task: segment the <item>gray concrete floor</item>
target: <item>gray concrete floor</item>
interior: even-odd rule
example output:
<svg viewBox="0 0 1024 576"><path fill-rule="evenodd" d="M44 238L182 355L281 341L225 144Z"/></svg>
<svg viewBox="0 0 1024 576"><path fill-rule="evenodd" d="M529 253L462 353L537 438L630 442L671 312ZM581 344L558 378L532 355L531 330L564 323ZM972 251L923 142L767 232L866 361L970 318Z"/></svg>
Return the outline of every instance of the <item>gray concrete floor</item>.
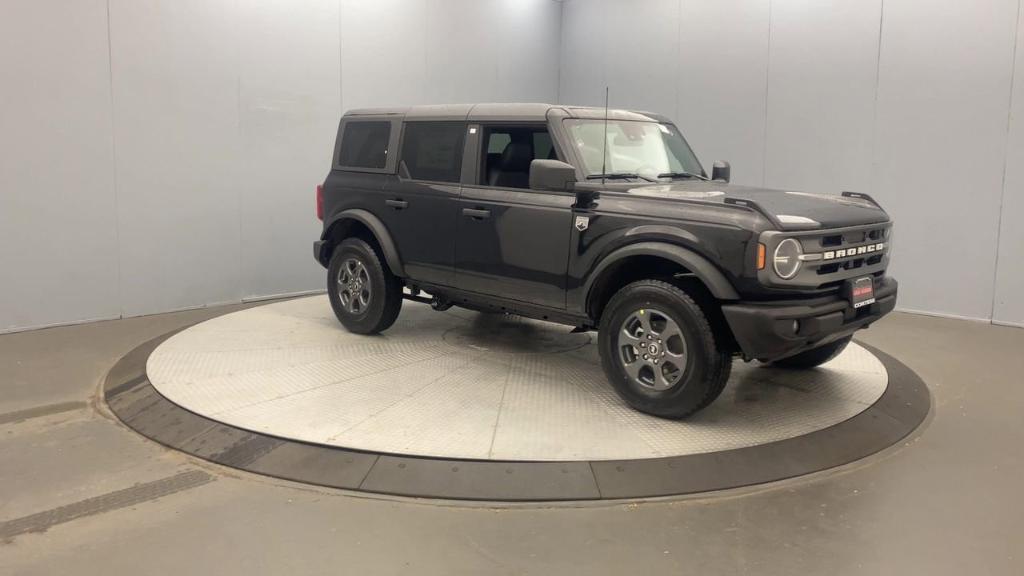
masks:
<svg viewBox="0 0 1024 576"><path fill-rule="evenodd" d="M135 434L112 419L95 398L106 369L138 343L173 329L238 307L225 307L0 336L0 574L393 574L616 574L639 573L706 574L1024 574L1024 386L1024 330L894 313L858 338L896 356L919 373L931 388L935 403L931 419L905 444L842 469L764 487L692 498L629 503L562 506L492 506L405 500L343 493L236 472L171 452Z"/></svg>

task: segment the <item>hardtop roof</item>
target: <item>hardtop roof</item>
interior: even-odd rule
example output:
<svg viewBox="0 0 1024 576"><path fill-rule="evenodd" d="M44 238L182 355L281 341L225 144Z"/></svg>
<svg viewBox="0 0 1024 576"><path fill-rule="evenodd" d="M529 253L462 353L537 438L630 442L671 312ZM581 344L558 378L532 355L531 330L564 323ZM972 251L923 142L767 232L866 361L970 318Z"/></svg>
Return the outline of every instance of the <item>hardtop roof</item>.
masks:
<svg viewBox="0 0 1024 576"><path fill-rule="evenodd" d="M356 116L395 116L410 120L441 120L464 121L503 120L520 121L545 121L552 110L559 111L561 116L570 118L601 119L605 118L605 109L601 107L558 105L542 103L478 103L470 104L421 105L402 107L366 108L349 110L343 115L348 118ZM608 118L614 120L625 120L665 122L669 119L657 113L619 109L607 109Z"/></svg>

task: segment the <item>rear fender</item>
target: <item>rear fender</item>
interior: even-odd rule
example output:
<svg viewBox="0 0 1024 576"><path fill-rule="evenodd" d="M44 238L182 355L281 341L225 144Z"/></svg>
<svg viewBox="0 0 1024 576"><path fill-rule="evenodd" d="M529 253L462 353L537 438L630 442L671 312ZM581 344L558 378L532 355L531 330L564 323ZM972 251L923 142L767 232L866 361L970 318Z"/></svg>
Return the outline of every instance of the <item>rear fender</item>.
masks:
<svg viewBox="0 0 1024 576"><path fill-rule="evenodd" d="M362 209L349 209L336 214L327 225L321 239L322 243L318 257L319 262L326 266L334 246L332 242L336 230L353 222L358 222L364 225L372 234L380 247L387 264L393 274L400 277L404 277L404 268L394 241L383 222L371 213Z"/></svg>

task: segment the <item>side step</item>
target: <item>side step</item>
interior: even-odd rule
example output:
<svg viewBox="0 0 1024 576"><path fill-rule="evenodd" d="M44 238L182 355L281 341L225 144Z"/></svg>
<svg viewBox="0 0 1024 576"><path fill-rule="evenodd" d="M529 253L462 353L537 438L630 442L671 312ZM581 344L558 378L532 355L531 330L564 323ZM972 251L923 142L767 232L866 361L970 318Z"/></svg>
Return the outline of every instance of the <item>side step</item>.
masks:
<svg viewBox="0 0 1024 576"><path fill-rule="evenodd" d="M425 293L415 287L409 288L409 292L403 290L402 295L404 299L430 305L435 311L443 311L452 307L452 304L449 300L435 296L424 296Z"/></svg>

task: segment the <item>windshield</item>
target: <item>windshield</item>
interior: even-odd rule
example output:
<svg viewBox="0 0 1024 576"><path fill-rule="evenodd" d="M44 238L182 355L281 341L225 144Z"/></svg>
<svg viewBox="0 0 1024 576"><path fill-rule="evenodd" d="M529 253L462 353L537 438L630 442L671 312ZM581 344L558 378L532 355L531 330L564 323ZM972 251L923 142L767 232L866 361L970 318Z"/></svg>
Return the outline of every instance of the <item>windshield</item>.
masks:
<svg viewBox="0 0 1024 576"><path fill-rule="evenodd" d="M646 179L674 177L685 177L689 174L703 176L703 169L690 148L673 124L645 121L608 120L606 146L601 145L605 131L605 119L566 119L565 123L587 176L630 174ZM606 161L602 163L602 148L606 148Z"/></svg>

